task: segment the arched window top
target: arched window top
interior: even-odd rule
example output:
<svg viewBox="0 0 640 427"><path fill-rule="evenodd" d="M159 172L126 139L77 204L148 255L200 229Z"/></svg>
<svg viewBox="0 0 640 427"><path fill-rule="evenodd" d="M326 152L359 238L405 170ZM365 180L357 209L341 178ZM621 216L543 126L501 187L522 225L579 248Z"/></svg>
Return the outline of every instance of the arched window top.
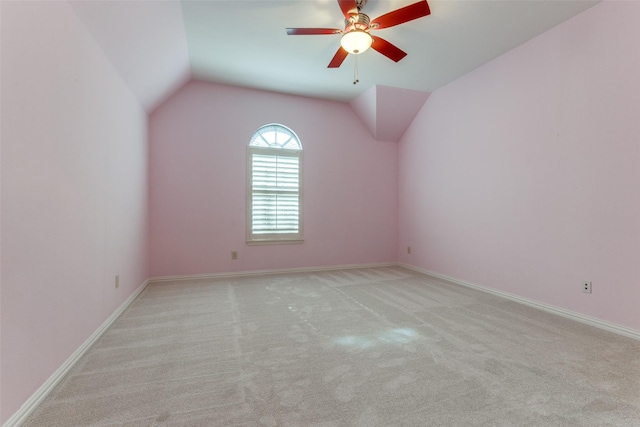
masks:
<svg viewBox="0 0 640 427"><path fill-rule="evenodd" d="M280 124L269 124L261 127L252 135L249 146L256 147L295 150L303 150L299 139L295 133L290 129Z"/></svg>

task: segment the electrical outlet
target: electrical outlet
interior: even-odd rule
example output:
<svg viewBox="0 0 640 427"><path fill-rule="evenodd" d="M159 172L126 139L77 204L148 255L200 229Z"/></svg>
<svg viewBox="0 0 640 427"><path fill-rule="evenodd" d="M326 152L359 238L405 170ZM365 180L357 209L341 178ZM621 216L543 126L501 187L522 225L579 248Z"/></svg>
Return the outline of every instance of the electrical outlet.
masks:
<svg viewBox="0 0 640 427"><path fill-rule="evenodd" d="M590 281L586 281L584 282L583 283L583 292L591 294L592 292L592 284Z"/></svg>
<svg viewBox="0 0 640 427"><path fill-rule="evenodd" d="M115 278L115 287L116 289L119 288L119 275L116 275Z"/></svg>
<svg viewBox="0 0 640 427"><path fill-rule="evenodd" d="M231 254L231 259L233 260L237 260L238 258L238 252L236 251L232 251Z"/></svg>
<svg viewBox="0 0 640 427"><path fill-rule="evenodd" d="M412 251L411 246L408 246L407 249L407 253L410 254L411 254L411 249Z"/></svg>

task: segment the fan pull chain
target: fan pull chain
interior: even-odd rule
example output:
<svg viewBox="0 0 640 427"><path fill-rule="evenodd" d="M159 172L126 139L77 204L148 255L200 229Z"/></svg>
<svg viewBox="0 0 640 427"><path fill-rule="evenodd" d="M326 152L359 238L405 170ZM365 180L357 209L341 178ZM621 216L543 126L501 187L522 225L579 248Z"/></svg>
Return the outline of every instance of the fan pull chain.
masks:
<svg viewBox="0 0 640 427"><path fill-rule="evenodd" d="M353 84L355 85L359 82L358 73L358 55L357 53L353 56L355 56L354 71L354 79Z"/></svg>

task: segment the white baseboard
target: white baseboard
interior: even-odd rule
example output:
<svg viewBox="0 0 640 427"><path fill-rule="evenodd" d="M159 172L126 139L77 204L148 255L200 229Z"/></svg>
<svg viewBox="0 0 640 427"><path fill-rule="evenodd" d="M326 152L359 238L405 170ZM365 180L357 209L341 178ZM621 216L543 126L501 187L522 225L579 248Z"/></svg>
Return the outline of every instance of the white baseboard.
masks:
<svg viewBox="0 0 640 427"><path fill-rule="evenodd" d="M353 269L383 267L403 267L431 277L491 294L535 308L634 339L640 340L640 332L632 329L557 307L486 287L462 280L406 264L398 263L375 263L369 264L344 265L321 267L311 267L271 270L260 270L244 272L233 272L196 275L172 276L161 276L148 279L131 295L118 308L63 364L22 406L12 417L7 420L3 427L18 427L23 423L77 362L145 288L151 282L175 281L199 279L291 273Z"/></svg>
<svg viewBox="0 0 640 427"><path fill-rule="evenodd" d="M551 305L539 302L515 295L472 283L445 275L406 264L397 264L397 265L437 279L443 280L455 284L471 288L516 302L557 315L567 318L634 339L640 340L640 331L605 321Z"/></svg>
<svg viewBox="0 0 640 427"><path fill-rule="evenodd" d="M186 280L219 278L245 276L278 274L297 273L308 273L316 271L346 270L351 269L389 267L397 267L398 263L370 263L368 264L361 264L343 265L320 267L307 267L283 269L245 271L237 272L212 273L208 274L192 275L159 276L150 278L148 282L179 281Z"/></svg>
<svg viewBox="0 0 640 427"><path fill-rule="evenodd" d="M18 427L25 421L77 362L145 288L151 282L213 278L289 273L334 270L380 267L392 267L398 265L394 263L374 263L372 264L344 265L323 267L311 267L271 270L265 270L242 272L236 272L181 276L168 276L151 278L147 280L131 295L118 308L51 376L21 407L2 427Z"/></svg>
<svg viewBox="0 0 640 427"><path fill-rule="evenodd" d="M55 387L65 376L77 362L113 323L144 289L150 281L146 280L143 284L130 295L103 323L48 379L20 408L4 425L4 427L17 427L24 423L27 419L44 399L48 396Z"/></svg>

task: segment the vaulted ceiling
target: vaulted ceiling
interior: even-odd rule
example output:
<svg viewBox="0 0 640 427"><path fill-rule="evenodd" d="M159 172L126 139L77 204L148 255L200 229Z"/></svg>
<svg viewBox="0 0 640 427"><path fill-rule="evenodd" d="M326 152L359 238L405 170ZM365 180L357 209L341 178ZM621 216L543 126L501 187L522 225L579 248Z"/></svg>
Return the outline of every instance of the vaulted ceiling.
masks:
<svg viewBox="0 0 640 427"><path fill-rule="evenodd" d="M358 56L359 84L353 85L354 58L351 54L338 69L326 68L340 44L340 35L287 36L286 27L317 27L344 28L344 19L336 0L204 0L162 0L156 1L124 0L120 1L72 1L71 5L146 110L150 112L168 96L190 78L284 93L352 102L376 85L429 93L594 5L597 1L575 0L430 0L431 15L395 27L379 30L375 33L409 54L397 64L372 49ZM413 3L418 0L369 0L362 11L372 18Z"/></svg>

